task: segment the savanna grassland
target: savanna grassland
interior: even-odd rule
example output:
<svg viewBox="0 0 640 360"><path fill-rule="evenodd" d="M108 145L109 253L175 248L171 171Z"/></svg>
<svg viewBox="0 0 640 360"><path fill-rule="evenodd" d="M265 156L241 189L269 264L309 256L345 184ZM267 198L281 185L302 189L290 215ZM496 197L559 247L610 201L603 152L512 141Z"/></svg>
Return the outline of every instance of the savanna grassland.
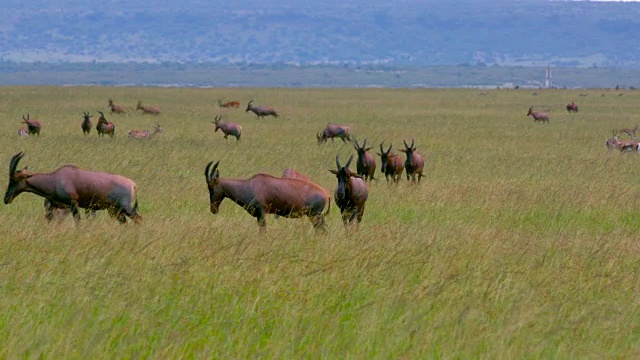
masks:
<svg viewBox="0 0 640 360"><path fill-rule="evenodd" d="M7 185L9 158L20 150L26 153L19 166L45 173L65 164L124 175L136 181L142 225L119 224L104 212L75 224L72 218L46 223L42 198L25 192L10 205L0 205L0 330L0 358L383 358L636 358L640 356L640 252L639 155L607 151L603 142L616 129L640 124L640 92L604 90L514 90L291 89L239 88L1 87L0 92L0 160ZM204 170L207 161L219 160L220 177L246 178L260 172L278 175L287 167L293 167L333 193L336 153L344 160L356 151L339 141L317 146L315 135L328 122L346 123L378 152L380 141L397 148L414 137L418 151L426 157L425 176L420 184L387 184L378 169L360 227L344 228L333 200L326 235L316 234L308 220L267 217L267 230L261 233L255 220L229 199L224 201L217 216L210 213ZM82 112L102 110L117 125L114 139L81 135ZM241 123L244 129L241 142L225 141L211 123L216 115ZM44 123L40 138L21 139L16 135L23 113ZM248 100L275 107L282 116L260 120L243 109ZM129 129L151 129L154 123L161 124L165 132L145 142L126 138ZM526 114L530 105L551 111L550 124L534 123ZM134 111L137 100L163 109L159 117L145 116ZM131 108L128 115L108 115L107 98ZM216 98L241 100L242 109L217 109ZM581 108L578 114L567 114L564 105L574 99Z"/></svg>

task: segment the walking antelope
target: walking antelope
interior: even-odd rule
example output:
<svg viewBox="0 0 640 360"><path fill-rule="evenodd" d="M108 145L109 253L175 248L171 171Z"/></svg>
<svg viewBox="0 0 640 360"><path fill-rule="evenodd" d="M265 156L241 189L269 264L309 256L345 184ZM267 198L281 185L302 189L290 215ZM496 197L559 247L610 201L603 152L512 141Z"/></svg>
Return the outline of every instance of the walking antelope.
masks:
<svg viewBox="0 0 640 360"><path fill-rule="evenodd" d="M400 156L391 152L392 148L392 144L391 143L386 153L383 148L383 142L380 145L380 153L377 154L381 157L381 172L385 174L385 177L388 183L390 176L393 181L397 183L401 178L402 173L404 169L404 164Z"/></svg>
<svg viewBox="0 0 640 360"><path fill-rule="evenodd" d="M214 121L211 123L215 124L215 128L214 132L217 132L219 129L224 135L224 139L228 139L229 134L230 135L235 137L237 142L239 141L241 136L242 130L242 126L236 123L232 122L219 122L223 118L220 116L216 116Z"/></svg>
<svg viewBox="0 0 640 360"><path fill-rule="evenodd" d="M405 144L405 149L400 149L400 151L405 153L407 157L405 164L405 171L407 180L412 180L412 184L416 182L416 175L418 178L418 183L421 180L424 166L424 159L421 155L417 153L416 148L414 145L414 139L412 139L411 147L403 140L404 146Z"/></svg>
<svg viewBox="0 0 640 360"><path fill-rule="evenodd" d="M358 156L357 162L356 164L357 174L361 176L365 181L369 180L370 181L375 179L374 176L376 168L376 164L374 156L367 151L371 150L371 147L366 147L367 139L366 141L366 137L362 146L359 145L357 140L354 141L354 147L357 152Z"/></svg>
<svg viewBox="0 0 640 360"><path fill-rule="evenodd" d="M540 121L544 123L545 122L549 123L549 119L550 117L548 113L542 112L533 111L533 107L530 107L527 116L531 115L534 120L534 122L536 122Z"/></svg>
<svg viewBox="0 0 640 360"><path fill-rule="evenodd" d="M251 100L248 104L245 112L247 112L252 111L258 118L262 118L266 116L272 116L277 117L279 116L275 109L265 106L253 106L252 104L253 100Z"/></svg>

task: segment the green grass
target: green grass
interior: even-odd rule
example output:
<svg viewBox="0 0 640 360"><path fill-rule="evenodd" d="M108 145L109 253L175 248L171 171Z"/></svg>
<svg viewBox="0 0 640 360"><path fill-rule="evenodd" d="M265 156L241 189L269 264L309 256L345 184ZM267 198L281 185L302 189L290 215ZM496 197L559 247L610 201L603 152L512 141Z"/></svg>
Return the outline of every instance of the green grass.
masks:
<svg viewBox="0 0 640 360"><path fill-rule="evenodd" d="M22 193L11 205L0 205L0 233L4 234L0 258L0 358L417 358L634 358L640 356L640 262L637 154L608 153L603 143L613 130L640 123L636 110L640 92L589 90L587 98L574 91L491 90L407 90L109 88L93 87L1 87L0 92L0 158L6 167L12 154L25 150L21 165L37 172L49 172L69 162L86 169L118 173L137 181L142 225L120 225L105 212L77 224L70 218L47 224L41 197ZM366 137L375 147L382 141L399 149L403 139L413 139L428 162L422 184L387 184L379 171L371 186L364 219L359 227L344 228L335 203L328 217L328 235L316 235L309 220L267 217L267 232L260 233L256 220L228 199L222 203L219 214L211 215L203 170L208 161L219 160L221 177L246 178L260 172L279 175L286 167L293 167L333 193L336 178L326 170L334 168L336 153L344 160L355 150L339 141L318 146L314 135L329 121L350 124L360 140ZM106 111L108 97L133 109L138 100L163 109L159 118L135 114L106 116L117 124L115 139L81 135L82 111ZM242 139L238 145L213 132L213 117L219 114L244 126ZM18 139L19 120L27 112L43 122L40 138ZM243 108L250 101L275 107L282 115L277 119L258 120ZM128 129L150 129L157 121L166 131L147 142L127 139ZM537 124L525 115L530 105L551 109L551 124ZM216 99L223 97L242 101L241 110L216 108ZM580 106L579 114L567 114L563 106L574 99Z"/></svg>

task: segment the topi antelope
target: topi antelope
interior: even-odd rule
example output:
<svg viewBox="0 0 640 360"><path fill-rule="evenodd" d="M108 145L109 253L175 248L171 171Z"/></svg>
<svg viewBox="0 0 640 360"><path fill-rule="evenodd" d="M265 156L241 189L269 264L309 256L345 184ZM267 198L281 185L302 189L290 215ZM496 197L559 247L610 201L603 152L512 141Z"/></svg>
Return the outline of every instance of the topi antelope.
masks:
<svg viewBox="0 0 640 360"><path fill-rule="evenodd" d="M112 122L108 121L105 117L103 112L99 111L97 112L100 113L100 117L96 126L96 130L97 130L99 136L104 137L105 134L111 136L109 137L113 137L115 133L115 124Z"/></svg>
<svg viewBox="0 0 640 360"><path fill-rule="evenodd" d="M160 110L158 107L148 106L144 106L142 105L142 101L139 101L137 104L136 110L140 110L144 113L142 114L158 115L160 114Z"/></svg>
<svg viewBox="0 0 640 360"><path fill-rule="evenodd" d="M325 143L330 138L333 142L335 138L339 138L344 142L351 141L351 134L350 136L351 131L349 126L332 123L328 123L322 132L316 134L316 136L318 143Z"/></svg>
<svg viewBox="0 0 640 360"><path fill-rule="evenodd" d="M88 135L91 132L92 122L90 118L93 116L88 113L90 112L83 112L83 120L81 124L81 128L83 132L84 135Z"/></svg>
<svg viewBox="0 0 640 360"><path fill-rule="evenodd" d="M80 221L79 208L87 209L91 211L107 209L112 216L122 223L126 223L126 216L130 217L134 222L138 223L141 219L137 212L138 204L136 197L136 186L135 182L123 176L107 173L82 170L72 165L65 165L50 173L34 173L25 169L21 170L16 170L19 162L25 154L21 152L12 157L9 168L9 184L4 197L4 204L10 204L21 192L30 192L50 200L53 208L68 207L76 220Z"/></svg>
<svg viewBox="0 0 640 360"><path fill-rule="evenodd" d="M357 140L354 141L354 147L357 152L358 156L357 162L356 164L357 174L361 176L366 181L370 181L375 179L374 175L376 168L376 164L374 156L367 151L371 150L371 147L366 147L367 139L366 141L366 137L362 146L359 145Z"/></svg>
<svg viewBox="0 0 640 360"><path fill-rule="evenodd" d="M632 139L636 139L637 138L636 134L639 127L636 125L634 129L628 128L620 129L619 132L622 133L629 135Z"/></svg>
<svg viewBox="0 0 640 360"><path fill-rule="evenodd" d="M240 139L242 131L242 126L236 123L232 122L219 122L223 118L220 116L216 116L214 121L211 123L215 124L215 128L214 132L216 132L220 129L224 135L224 139L228 139L229 135L236 137L236 144Z"/></svg>
<svg viewBox="0 0 640 360"><path fill-rule="evenodd" d="M247 112L251 111L259 118L261 118L267 116L272 116L277 117L279 116L275 109L265 106L253 106L252 104L253 100L251 100L248 104L245 112Z"/></svg>
<svg viewBox="0 0 640 360"><path fill-rule="evenodd" d="M383 148L383 142L380 145L380 153L376 153L381 157L381 172L385 174L385 177L388 183L390 176L393 181L397 183L401 178L402 173L404 169L404 164L400 156L391 152L392 147L391 143L386 153Z"/></svg>
<svg viewBox="0 0 640 360"><path fill-rule="evenodd" d="M233 101L223 102L224 98L217 100L218 104L220 108L239 108L240 104L240 102L238 101Z"/></svg>
<svg viewBox="0 0 640 360"><path fill-rule="evenodd" d="M569 113L577 113L579 109L577 104L574 104L576 103L572 101L570 104L567 104L566 108Z"/></svg>
<svg viewBox="0 0 640 360"><path fill-rule="evenodd" d="M108 99L109 104L108 106L110 109L112 114L113 113L120 114L124 114L126 111L124 107L119 105L114 104L113 100L111 99L112 98Z"/></svg>
<svg viewBox="0 0 640 360"><path fill-rule="evenodd" d="M530 107L528 112L526 116L527 116L531 115L534 120L534 122L536 122L540 121L544 123L545 122L549 123L549 114L548 114L544 112L539 112L533 111L533 107Z"/></svg>
<svg viewBox="0 0 640 360"><path fill-rule="evenodd" d="M132 130L128 132L128 137L135 139L148 139L154 136L159 133L163 132L163 128L158 124L154 124L154 128L153 131L147 130Z"/></svg>
<svg viewBox="0 0 640 360"><path fill-rule="evenodd" d="M18 131L18 136L21 137L29 137L29 134L27 128L23 127L21 127Z"/></svg>
<svg viewBox="0 0 640 360"><path fill-rule="evenodd" d="M220 178L218 168L219 161L215 163L211 160L205 168L205 175L210 197L210 211L214 214L218 213L220 204L225 198L229 198L242 207L252 216L256 218L261 229L266 229L265 214L273 214L290 218L308 217L316 230L324 231L326 226L324 216L329 213L330 203L330 195L324 188L312 182L289 178L280 178L260 173L248 179L234 179Z"/></svg>
<svg viewBox="0 0 640 360"><path fill-rule="evenodd" d="M400 151L405 153L407 157L405 164L405 171L407 180L412 180L412 184L416 182L416 174L418 178L418 183L421 180L424 166L424 159L421 155L417 153L416 148L414 145L414 139L412 139L411 147L403 140L404 146L405 144L405 149L400 149Z"/></svg>
<svg viewBox="0 0 640 360"><path fill-rule="evenodd" d="M26 124L27 126L27 130L29 135L35 135L39 136L41 129L41 124L38 120L32 119L31 120L28 113L25 119L25 117L23 114L23 119L22 123Z"/></svg>
<svg viewBox="0 0 640 360"><path fill-rule="evenodd" d="M347 225L355 219L360 223L364 213L366 201L368 197L368 188L366 184L359 175L352 172L348 167L353 159L353 155L351 155L346 164L342 167L339 160L339 155L336 155L336 162L337 170L330 169L329 171L337 177L338 183L335 190L334 196L335 202L341 211L343 223Z"/></svg>

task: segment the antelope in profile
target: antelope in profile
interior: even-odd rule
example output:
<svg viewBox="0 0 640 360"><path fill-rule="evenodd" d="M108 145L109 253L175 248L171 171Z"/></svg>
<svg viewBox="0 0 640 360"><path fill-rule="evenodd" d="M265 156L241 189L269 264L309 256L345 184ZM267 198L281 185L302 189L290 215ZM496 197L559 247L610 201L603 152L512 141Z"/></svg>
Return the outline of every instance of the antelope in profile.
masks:
<svg viewBox="0 0 640 360"><path fill-rule="evenodd" d="M148 139L163 131L163 128L158 124L154 124L154 128L153 131L147 130L132 130L128 132L128 137L135 139Z"/></svg>
<svg viewBox="0 0 640 360"><path fill-rule="evenodd" d="M316 230L324 231L326 226L324 217L328 213L330 206L330 195L324 188L311 182L288 178L280 178L265 174L257 174L248 179L234 179L220 178L218 168L219 162L210 161L205 168L205 176L209 192L211 213L217 214L221 203L225 198L229 198L242 207L252 216L256 218L261 229L266 229L265 214L273 214L290 218L308 217Z"/></svg>
<svg viewBox="0 0 640 360"><path fill-rule="evenodd" d="M217 101L220 108L239 108L240 104L240 102L238 101L233 101L223 102L224 98L220 99L217 100Z"/></svg>
<svg viewBox="0 0 640 360"><path fill-rule="evenodd" d="M536 122L540 121L544 123L545 122L549 123L549 118L550 118L549 114L548 114L544 112L539 112L533 111L533 107L530 107L527 116L531 115L534 120L534 122Z"/></svg>
<svg viewBox="0 0 640 360"><path fill-rule="evenodd" d="M111 136L109 137L113 137L115 133L115 124L112 122L108 121L105 117L103 112L99 111L97 112L100 113L100 117L96 126L96 129L100 137L104 137L105 134Z"/></svg>
<svg viewBox="0 0 640 360"><path fill-rule="evenodd" d="M229 135L236 137L236 144L240 139L242 131L242 126L236 123L232 122L225 122L221 123L220 120L223 118L220 116L216 116L214 121L211 123L215 124L215 128L214 132L221 130L224 135L224 139L228 139Z"/></svg>
<svg viewBox="0 0 640 360"><path fill-rule="evenodd" d="M577 104L574 104L576 103L572 101L570 104L567 104L566 108L569 113L574 112L572 113L577 113L579 109Z"/></svg>
<svg viewBox="0 0 640 360"><path fill-rule="evenodd" d="M354 147L357 152L358 156L357 162L356 164L357 174L361 176L366 181L370 181L375 179L374 176L376 168L376 164L374 156L368 152L372 147L366 147L367 139L366 141L366 137L362 146L359 145L357 140L354 141Z"/></svg>
<svg viewBox="0 0 640 360"><path fill-rule="evenodd" d="M107 100L109 104L108 107L110 108L111 112L111 113L122 114L126 113L126 111L124 107L119 105L114 104L113 100L111 98Z"/></svg>
<svg viewBox="0 0 640 360"><path fill-rule="evenodd" d="M142 101L139 101L137 104L136 110L140 110L144 113L142 114L158 115L160 114L160 110L158 107L148 106L144 106L142 105Z"/></svg>
<svg viewBox="0 0 640 360"><path fill-rule="evenodd" d="M339 155L336 155L336 162L337 170L330 169L329 171L337 177L338 183L334 195L335 203L340 209L342 216L343 223L347 225L355 219L360 223L364 213L366 201L368 197L368 188L366 184L359 175L352 172L348 167L353 159L353 155L351 155L346 164L342 167L339 160Z"/></svg>
<svg viewBox="0 0 640 360"><path fill-rule="evenodd" d="M631 129L632 128L624 128L619 130L620 133L623 133L628 135L633 139L637 139L637 138L636 134L639 127L636 124L635 128Z"/></svg>
<svg viewBox="0 0 640 360"><path fill-rule="evenodd" d="M380 153L376 153L381 157L381 172L385 174L385 177L388 183L389 181L389 176L394 182L398 183L401 178L402 173L404 169L404 164L400 156L391 152L392 148L392 143L386 152L384 151L383 146L384 142L380 144Z"/></svg>
<svg viewBox="0 0 640 360"><path fill-rule="evenodd" d="M28 112L26 118L23 114L23 119L22 123L26 124L27 126L27 130L29 135L37 135L39 138L39 134L41 129L41 124L38 120L32 119L30 119Z"/></svg>
<svg viewBox="0 0 640 360"><path fill-rule="evenodd" d="M281 177L284 178L289 178L301 180L306 181L310 181L308 177L308 176L305 175L300 173L294 169L292 168L289 168L285 169Z"/></svg>
<svg viewBox="0 0 640 360"><path fill-rule="evenodd" d="M29 137L29 134L27 128L23 127L21 127L18 131L18 136L21 137Z"/></svg>
<svg viewBox="0 0 640 360"><path fill-rule="evenodd" d="M416 182L416 174L418 178L418 183L421 180L424 166L424 159L421 155L417 153L416 148L414 145L414 139L412 139L411 147L403 140L404 146L405 144L405 149L400 149L400 151L405 153L407 157L405 164L405 171L407 180L412 180L412 184Z"/></svg>
<svg viewBox="0 0 640 360"><path fill-rule="evenodd" d="M247 112L252 111L257 117L258 118L262 118L266 116L272 116L277 117L279 116L275 109L265 106L253 106L252 104L253 100L251 100L248 104L245 112Z"/></svg>
<svg viewBox="0 0 640 360"><path fill-rule="evenodd" d="M93 116L88 113L89 112L83 112L83 120L81 124L81 127L84 135L88 135L89 134L92 127L92 122L90 118Z"/></svg>
<svg viewBox="0 0 640 360"><path fill-rule="evenodd" d="M127 215L137 223L142 219L137 213L138 203L136 199L136 186L135 182L123 176L107 173L82 170L73 165L65 165L50 173L34 173L25 169L17 170L18 163L25 154L21 152L12 157L9 167L9 184L4 197L4 204L10 204L21 192L30 192L48 199L52 209L68 207L76 220L80 221L79 207L91 211L107 209L112 216L122 223L126 222Z"/></svg>
<svg viewBox="0 0 640 360"><path fill-rule="evenodd" d="M316 136L318 143L326 143L329 138L334 142L334 138L340 138L344 142L351 141L351 131L349 126L332 123L328 123L322 132L316 134Z"/></svg>

